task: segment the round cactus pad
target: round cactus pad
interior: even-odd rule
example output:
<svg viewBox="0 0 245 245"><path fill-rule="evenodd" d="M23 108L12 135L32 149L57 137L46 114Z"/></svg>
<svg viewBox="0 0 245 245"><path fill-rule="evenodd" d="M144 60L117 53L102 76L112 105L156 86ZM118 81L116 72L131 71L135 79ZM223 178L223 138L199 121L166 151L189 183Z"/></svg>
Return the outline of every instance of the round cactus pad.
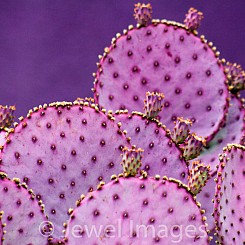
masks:
<svg viewBox="0 0 245 245"><path fill-rule="evenodd" d="M123 172L120 165L121 159L121 151L125 146L130 147L126 137L115 122L106 114L81 102L78 106L71 103L58 103L38 109L34 112L29 114L27 118L22 120L19 125L15 128L14 132L9 135L9 139L3 150L1 158L1 171L5 172L11 177L16 176L26 183L35 192L37 199L42 200L45 205L45 211L49 219L54 224L54 237L58 238L62 237L63 224L69 217L67 213L68 209L74 206L77 199L83 194L93 190L100 181L109 181L112 174Z"/></svg>
<svg viewBox="0 0 245 245"><path fill-rule="evenodd" d="M200 38L181 25L173 22L159 21L152 24L146 27L136 28L131 27L122 35L118 35L116 39L113 39L111 47L105 49L105 53L100 61L94 84L94 96L97 103L105 108L113 110L126 109L130 112L135 111L142 111L144 106L143 102L147 91L164 93L165 98L164 108L160 114L161 122L170 129L178 117L190 118L194 123L192 129L197 135L204 137L212 137L218 129L227 109L227 103L228 91L225 83L226 79L223 69L210 45L207 44L205 38Z"/></svg>
<svg viewBox="0 0 245 245"><path fill-rule="evenodd" d="M150 175L148 176L153 176L157 174L161 175L165 175L172 178L179 179L183 183L187 184L188 169L185 160L181 156L182 154L180 150L171 139L166 130L164 126L156 120L153 119L149 120L141 113L136 113L128 114L122 112L114 115L116 121L120 121L122 124L121 128L126 130L128 135L131 139L131 144L143 149L142 168Z"/></svg>
<svg viewBox="0 0 245 245"><path fill-rule="evenodd" d="M66 231L66 236L67 244L77 245L80 244L119 244L123 245L132 244L140 244L145 245L158 243L161 244L176 244L176 242L183 244L208 244L208 237L202 212L193 197L186 188L179 182L165 178L161 181L160 177L156 179L150 178L143 179L135 178L120 178L113 181L102 187L98 190L88 195L85 199L78 203L78 207L72 212ZM97 234L93 231L97 230Z"/></svg>
<svg viewBox="0 0 245 245"><path fill-rule="evenodd" d="M32 193L26 189L26 187L18 184L13 181L8 179L4 176L0 176L0 211L1 221L4 226L3 244L29 244L42 245L47 244L48 237L52 232L51 227L44 214L42 209ZM0 230L2 232L2 225Z"/></svg>
<svg viewBox="0 0 245 245"><path fill-rule="evenodd" d="M214 215L216 223L216 230L220 244L245 244L245 228L244 223L245 191L244 193L245 185L245 147L240 145L227 145L224 151L223 155L221 155L220 160L218 171L215 195L214 202Z"/></svg>

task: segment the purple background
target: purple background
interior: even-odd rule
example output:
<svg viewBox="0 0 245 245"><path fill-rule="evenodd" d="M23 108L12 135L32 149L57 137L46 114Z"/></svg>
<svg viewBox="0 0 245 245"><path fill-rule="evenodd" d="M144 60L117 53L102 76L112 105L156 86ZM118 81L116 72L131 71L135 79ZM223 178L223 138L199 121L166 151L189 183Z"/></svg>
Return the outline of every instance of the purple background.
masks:
<svg viewBox="0 0 245 245"><path fill-rule="evenodd" d="M103 53L103 49L110 44L111 39L130 24L134 24L133 13L133 4L139 1L123 0L1 0L0 5L0 79L1 97L0 104L14 104L17 108L16 116L25 115L29 109L40 104L63 100L71 101L78 97L92 96L91 90L93 79L91 74L96 71L97 55ZM187 0L183 1L177 0L155 0L147 2L153 3L153 18L163 18L182 22L188 9L193 6L204 13L205 17L199 32L205 35L207 39L214 42L223 57L232 62L238 62L245 68L245 58L244 54L245 48L245 0L239 0L198 0Z"/></svg>

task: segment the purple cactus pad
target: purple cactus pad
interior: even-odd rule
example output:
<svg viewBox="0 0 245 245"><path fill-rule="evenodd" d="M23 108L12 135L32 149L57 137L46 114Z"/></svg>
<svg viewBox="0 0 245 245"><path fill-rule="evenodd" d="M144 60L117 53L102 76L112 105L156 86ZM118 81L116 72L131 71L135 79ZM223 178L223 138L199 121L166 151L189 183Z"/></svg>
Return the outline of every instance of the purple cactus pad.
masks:
<svg viewBox="0 0 245 245"><path fill-rule="evenodd" d="M245 185L245 147L240 145L230 144L224 149L224 153L220 157L220 163L218 169L214 202L214 215L216 226L216 230L219 242L223 245L230 244L245 244L244 208L245 206L245 191L244 193Z"/></svg>
<svg viewBox="0 0 245 245"><path fill-rule="evenodd" d="M5 175L1 174L0 179L0 214L2 223L7 225L4 228L4 233L3 237L4 241L3 244L13 245L16 244L29 244L42 245L47 244L48 237L52 234L51 226L44 214L43 208L40 202L36 200L31 190L28 191L25 185L20 185L17 179L14 183L14 181L7 179Z"/></svg>
<svg viewBox="0 0 245 245"><path fill-rule="evenodd" d="M203 163L210 164L211 168L211 173L216 172L216 167L219 162L219 155L223 150L223 149L227 144L231 143L240 144L245 133L245 108L244 99L240 99L239 96L230 95L230 105L226 119L226 121L222 124L221 128L214 138L208 143L206 148L203 149L199 158Z"/></svg>
<svg viewBox="0 0 245 245"><path fill-rule="evenodd" d="M205 218L199 204L195 200L186 187L178 181L166 178L160 179L160 175L154 178L117 178L116 175L114 180L106 185L100 186L98 191L88 194L88 196L78 202L78 206L73 212L67 226L66 233L66 240L68 245L93 244L120 244L122 245L135 244L147 245L156 243L161 244L176 244L176 242L183 244L209 244L205 223ZM92 229L98 231L96 236L94 232L90 233Z"/></svg>
<svg viewBox="0 0 245 245"><path fill-rule="evenodd" d="M41 199L45 205L45 211L49 218L55 227L53 237L58 239L62 236L63 224L69 217L67 213L68 209L74 206L75 202L82 193L86 193L95 189L99 181L106 181L110 180L110 176L115 173L122 173L122 168L120 165L121 159L120 155L124 147L131 147L126 137L117 124L114 122L112 117L100 111L95 107L93 108L82 103L76 105L66 102L62 103L55 103L48 106L37 108L24 119L20 123L8 137L9 141L5 146L2 153L0 169L5 172L11 177L16 176L29 185L34 191L38 200Z"/></svg>
<svg viewBox="0 0 245 245"><path fill-rule="evenodd" d="M144 170L151 176L158 174L167 176L173 178L178 179L187 185L187 181L188 171L187 164L183 158L180 150L176 144L171 140L170 134L166 129L160 122L155 119L147 119L146 115L138 112L134 112L131 114L121 111L117 111L114 116L117 122L121 122L122 124L121 128L127 131L127 135L131 138L131 144L143 149L142 168Z"/></svg>
<svg viewBox="0 0 245 245"><path fill-rule="evenodd" d="M153 21L154 23L146 27L138 28L129 27L127 31L113 39L112 44L109 48L105 48L104 56L101 58L99 68L95 75L94 90L94 96L96 103L110 110L128 109L130 113L133 111L143 111L145 95L147 91L164 93L165 98L164 109L159 114L162 123L172 130L173 122L179 117L189 118L193 123L192 130L197 134L210 140L219 129L219 125L223 119L228 107L228 90L226 84L226 78L223 67L218 59L218 52L214 52L215 48L212 48L212 43L208 43L203 36L199 37L187 30L185 26L177 23L165 21Z"/></svg>

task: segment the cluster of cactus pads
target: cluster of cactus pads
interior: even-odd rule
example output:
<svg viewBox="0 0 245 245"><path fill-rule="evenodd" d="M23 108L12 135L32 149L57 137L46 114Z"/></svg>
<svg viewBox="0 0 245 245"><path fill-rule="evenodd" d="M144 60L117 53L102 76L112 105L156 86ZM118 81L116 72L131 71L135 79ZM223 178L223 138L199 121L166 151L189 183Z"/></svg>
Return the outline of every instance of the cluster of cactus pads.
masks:
<svg viewBox="0 0 245 245"><path fill-rule="evenodd" d="M78 98L73 102L58 102L37 107L29 111L27 118L21 117L19 123L13 123L13 107L0 106L0 244L6 245L23 244L43 245L50 244L146 244L208 244L215 241L220 244L245 244L244 207L245 189L244 102L240 97L239 91L245 88L245 74L240 65L228 63L223 59L219 59L219 53L211 42L207 42L203 36L199 36L196 29L200 26L203 14L192 7L187 14L183 24L165 20L152 20L152 9L151 4L135 4L134 16L137 21L137 27L131 26L112 39L111 46L106 48L98 63L98 70L94 74L94 98Z"/></svg>

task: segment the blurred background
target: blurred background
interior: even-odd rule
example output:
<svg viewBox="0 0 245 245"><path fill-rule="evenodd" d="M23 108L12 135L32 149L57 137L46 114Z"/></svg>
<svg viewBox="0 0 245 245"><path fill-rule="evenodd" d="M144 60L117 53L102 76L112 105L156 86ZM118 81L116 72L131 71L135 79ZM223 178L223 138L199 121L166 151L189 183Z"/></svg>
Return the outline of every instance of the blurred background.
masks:
<svg viewBox="0 0 245 245"><path fill-rule="evenodd" d="M0 0L0 104L17 106L16 116L26 115L29 109L40 104L66 100L71 102L78 97L93 96L91 91L93 80L92 73L96 71L96 63L98 59L98 55L103 53L104 47L109 46L113 37L131 24L135 24L133 13L134 4L139 1L125 0ZM221 53L220 57L230 61L240 63L245 69L245 58L244 54L245 48L245 0L184 0L151 0L144 3L151 2L153 9L153 18L173 20L183 22L186 13L190 7L194 7L203 12L205 17L199 30L199 34L204 34L206 38L214 44Z"/></svg>

